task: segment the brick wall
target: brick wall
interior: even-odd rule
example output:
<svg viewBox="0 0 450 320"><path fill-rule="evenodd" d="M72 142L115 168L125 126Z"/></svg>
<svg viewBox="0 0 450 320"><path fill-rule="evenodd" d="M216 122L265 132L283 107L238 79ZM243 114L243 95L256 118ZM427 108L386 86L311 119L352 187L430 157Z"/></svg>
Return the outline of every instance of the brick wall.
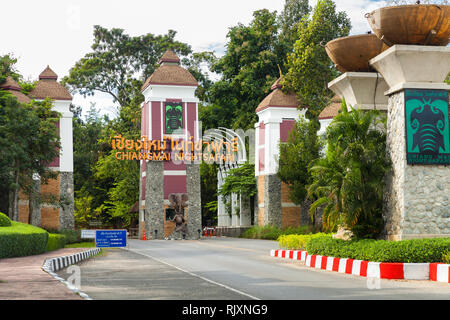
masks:
<svg viewBox="0 0 450 320"><path fill-rule="evenodd" d="M50 229L59 229L59 208L57 207L53 207L43 204L41 208L41 224L43 228Z"/></svg>
<svg viewBox="0 0 450 320"><path fill-rule="evenodd" d="M283 228L288 227L293 227L300 226L300 218L301 208L299 207L283 207L282 210L282 226Z"/></svg>

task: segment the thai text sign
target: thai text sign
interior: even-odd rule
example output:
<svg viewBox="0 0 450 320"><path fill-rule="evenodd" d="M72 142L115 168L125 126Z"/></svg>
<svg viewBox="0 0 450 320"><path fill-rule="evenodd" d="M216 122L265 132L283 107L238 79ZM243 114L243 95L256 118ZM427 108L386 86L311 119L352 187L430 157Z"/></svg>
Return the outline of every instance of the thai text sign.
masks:
<svg viewBox="0 0 450 320"><path fill-rule="evenodd" d="M105 248L110 247L126 247L127 245L127 231L125 230L96 230L96 235L95 239L96 243L96 247L101 247Z"/></svg>
<svg viewBox="0 0 450 320"><path fill-rule="evenodd" d="M448 90L405 89L405 119L407 163L410 164L435 165L450 165L450 140Z"/></svg>
<svg viewBox="0 0 450 320"><path fill-rule="evenodd" d="M84 239L95 239L96 235L96 230L88 230L85 229L81 230L81 238Z"/></svg>
<svg viewBox="0 0 450 320"><path fill-rule="evenodd" d="M117 151L114 156L118 160L140 160L169 161L173 160L178 161L212 161L235 162L236 152L238 152L238 145L237 138L230 139L229 141L220 140L208 141L200 139L194 142L194 137L190 136L188 140L174 139L171 137L165 137L161 140L149 140L146 136L142 136L140 140L136 140L126 139L119 134L112 139L112 149Z"/></svg>

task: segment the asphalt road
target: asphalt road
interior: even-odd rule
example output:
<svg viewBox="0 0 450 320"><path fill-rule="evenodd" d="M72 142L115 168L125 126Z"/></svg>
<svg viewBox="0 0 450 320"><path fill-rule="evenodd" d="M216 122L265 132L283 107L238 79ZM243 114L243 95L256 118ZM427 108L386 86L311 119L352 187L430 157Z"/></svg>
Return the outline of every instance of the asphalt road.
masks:
<svg viewBox="0 0 450 320"><path fill-rule="evenodd" d="M270 257L270 249L278 249L277 243L272 241L226 238L212 238L198 241L150 241L130 240L128 250L120 249L107 251L105 255L81 263L81 290L94 299L206 299L210 300L223 299L243 300L256 299L304 300L311 299L342 299L347 300L370 299L415 299L419 300L436 299L450 300L450 284L427 281L380 280L379 289L368 289L367 278L309 268L300 262ZM64 277L63 269L59 274Z"/></svg>

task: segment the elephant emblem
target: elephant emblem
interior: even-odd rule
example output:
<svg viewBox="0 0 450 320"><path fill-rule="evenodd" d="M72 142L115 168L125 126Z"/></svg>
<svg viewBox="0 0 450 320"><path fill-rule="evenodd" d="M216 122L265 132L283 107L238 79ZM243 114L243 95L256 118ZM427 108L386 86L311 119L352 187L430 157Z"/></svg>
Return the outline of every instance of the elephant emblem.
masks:
<svg viewBox="0 0 450 320"><path fill-rule="evenodd" d="M183 109L181 105L171 105L167 104L166 107L165 118L166 124L166 128L169 134L170 133L177 129L182 128Z"/></svg>
<svg viewBox="0 0 450 320"><path fill-rule="evenodd" d="M431 104L431 100L421 102L417 100L414 100L416 106L410 111L410 126L412 130L412 150L419 148L419 152L424 154L435 155L440 152L440 148L445 149L444 140L445 117L444 113L433 103L438 101L434 101Z"/></svg>

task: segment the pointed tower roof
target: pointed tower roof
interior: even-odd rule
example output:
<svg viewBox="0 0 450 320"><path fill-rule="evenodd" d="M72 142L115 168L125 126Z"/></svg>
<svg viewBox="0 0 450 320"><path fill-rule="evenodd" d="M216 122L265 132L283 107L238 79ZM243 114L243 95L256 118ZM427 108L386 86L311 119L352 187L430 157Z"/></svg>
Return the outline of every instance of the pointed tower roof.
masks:
<svg viewBox="0 0 450 320"><path fill-rule="evenodd" d="M167 50L163 55L158 62L159 64L168 63L174 63L179 64L180 62L180 60L178 56L171 50Z"/></svg>
<svg viewBox="0 0 450 320"><path fill-rule="evenodd" d="M36 85L34 89L30 93L31 98L40 99L50 98L54 100L72 100L72 96L66 88L57 82L58 75L48 66L39 76L39 80Z"/></svg>
<svg viewBox="0 0 450 320"><path fill-rule="evenodd" d="M288 93L286 94L281 91L282 85L283 80L280 76L274 83L271 87L271 93L265 97L261 103L260 103L255 111L257 113L267 108L272 107L289 107L296 108L299 106L299 102L295 94L296 93Z"/></svg>
<svg viewBox="0 0 450 320"><path fill-rule="evenodd" d="M58 76L57 75L48 65L44 71L39 75L39 80L46 79L57 80Z"/></svg>
<svg viewBox="0 0 450 320"><path fill-rule="evenodd" d="M341 107L341 99L339 96L335 95L331 100L330 104L327 105L322 111L319 115L318 119L321 120L327 119L331 119L337 116Z"/></svg>
<svg viewBox="0 0 450 320"><path fill-rule="evenodd" d="M14 79L10 76L8 76L6 80L3 84L0 85L0 89L7 91L16 97L19 103L28 103L32 100L22 92L20 87Z"/></svg>
<svg viewBox="0 0 450 320"><path fill-rule="evenodd" d="M142 88L143 92L150 84L163 85L186 86L198 86L198 83L194 77L190 72L179 65L180 61L179 57L171 50L167 50L158 62L162 65L156 69L154 73L147 79Z"/></svg>

